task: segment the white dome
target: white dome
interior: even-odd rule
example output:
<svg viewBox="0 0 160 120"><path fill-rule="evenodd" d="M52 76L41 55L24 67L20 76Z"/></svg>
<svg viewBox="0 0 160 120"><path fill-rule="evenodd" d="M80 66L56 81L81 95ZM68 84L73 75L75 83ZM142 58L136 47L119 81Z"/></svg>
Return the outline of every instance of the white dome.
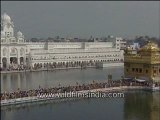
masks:
<svg viewBox="0 0 160 120"><path fill-rule="evenodd" d="M1 37L5 37L5 32L1 31Z"/></svg>
<svg viewBox="0 0 160 120"><path fill-rule="evenodd" d="M23 36L22 32L18 31L17 34L18 37L22 37Z"/></svg>
<svg viewBox="0 0 160 120"><path fill-rule="evenodd" d="M5 13L2 15L2 20L7 22L11 22L11 20L10 16Z"/></svg>

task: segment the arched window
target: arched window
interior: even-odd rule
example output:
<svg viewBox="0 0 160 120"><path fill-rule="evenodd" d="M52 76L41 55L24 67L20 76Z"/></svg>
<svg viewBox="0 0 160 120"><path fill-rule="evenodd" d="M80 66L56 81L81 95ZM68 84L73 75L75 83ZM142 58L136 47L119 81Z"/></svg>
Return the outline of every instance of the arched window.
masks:
<svg viewBox="0 0 160 120"><path fill-rule="evenodd" d="M16 48L12 48L10 53L15 55L16 53L17 55L17 49Z"/></svg>
<svg viewBox="0 0 160 120"><path fill-rule="evenodd" d="M20 50L20 55L23 56L25 51L22 47Z"/></svg>
<svg viewBox="0 0 160 120"><path fill-rule="evenodd" d="M6 56L7 54L7 48L4 48L3 51L3 56Z"/></svg>

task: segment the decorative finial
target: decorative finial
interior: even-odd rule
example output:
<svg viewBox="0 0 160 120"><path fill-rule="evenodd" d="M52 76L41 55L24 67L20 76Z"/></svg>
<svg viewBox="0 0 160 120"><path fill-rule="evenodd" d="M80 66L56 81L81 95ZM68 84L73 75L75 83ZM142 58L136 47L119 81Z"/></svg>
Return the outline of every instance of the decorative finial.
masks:
<svg viewBox="0 0 160 120"><path fill-rule="evenodd" d="M148 43L151 43L150 39L149 41L148 39Z"/></svg>

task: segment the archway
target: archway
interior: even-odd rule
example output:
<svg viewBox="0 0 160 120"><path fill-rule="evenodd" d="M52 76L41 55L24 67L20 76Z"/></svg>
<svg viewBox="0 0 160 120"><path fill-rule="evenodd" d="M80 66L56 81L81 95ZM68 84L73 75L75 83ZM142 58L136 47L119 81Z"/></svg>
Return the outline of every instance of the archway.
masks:
<svg viewBox="0 0 160 120"><path fill-rule="evenodd" d="M34 65L34 68L38 67L37 66L36 62Z"/></svg>
<svg viewBox="0 0 160 120"><path fill-rule="evenodd" d="M22 57L20 57L20 64L24 64L24 58Z"/></svg>
<svg viewBox="0 0 160 120"><path fill-rule="evenodd" d="M43 67L44 65L44 69L46 67L46 63L44 63Z"/></svg>
<svg viewBox="0 0 160 120"><path fill-rule="evenodd" d="M2 59L3 66L1 67L6 68L7 66L7 58L5 57L3 58Z"/></svg>
<svg viewBox="0 0 160 120"><path fill-rule="evenodd" d="M42 68L42 63L40 63L40 67Z"/></svg>
<svg viewBox="0 0 160 120"><path fill-rule="evenodd" d="M17 57L10 57L10 63L13 64L11 63L16 64L17 64Z"/></svg>

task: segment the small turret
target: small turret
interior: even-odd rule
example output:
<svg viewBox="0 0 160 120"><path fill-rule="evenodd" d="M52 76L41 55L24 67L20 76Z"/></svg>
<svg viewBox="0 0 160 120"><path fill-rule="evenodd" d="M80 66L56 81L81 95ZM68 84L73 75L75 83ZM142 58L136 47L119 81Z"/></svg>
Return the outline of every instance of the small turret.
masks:
<svg viewBox="0 0 160 120"><path fill-rule="evenodd" d="M22 33L23 32L18 31L17 34L17 41L20 43L24 42L24 37Z"/></svg>
<svg viewBox="0 0 160 120"><path fill-rule="evenodd" d="M17 37L23 37L23 36L22 32L18 31L17 33Z"/></svg>
<svg viewBox="0 0 160 120"><path fill-rule="evenodd" d="M124 50L125 54L129 54L132 53L132 48L130 47L128 47Z"/></svg>

